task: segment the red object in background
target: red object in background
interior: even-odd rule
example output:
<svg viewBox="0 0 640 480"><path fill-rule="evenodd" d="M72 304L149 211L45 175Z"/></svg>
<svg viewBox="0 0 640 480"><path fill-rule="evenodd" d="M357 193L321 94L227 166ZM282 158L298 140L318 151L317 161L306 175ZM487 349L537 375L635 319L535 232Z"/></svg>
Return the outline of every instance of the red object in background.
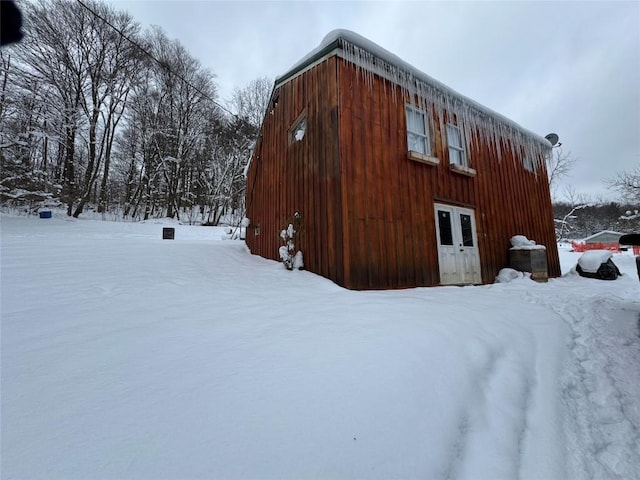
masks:
<svg viewBox="0 0 640 480"><path fill-rule="evenodd" d="M571 241L572 249L576 252L584 252L590 250L606 250L619 253L621 250L619 243L615 242L607 243L583 243ZM640 246L632 246L633 251L634 255L640 255Z"/></svg>

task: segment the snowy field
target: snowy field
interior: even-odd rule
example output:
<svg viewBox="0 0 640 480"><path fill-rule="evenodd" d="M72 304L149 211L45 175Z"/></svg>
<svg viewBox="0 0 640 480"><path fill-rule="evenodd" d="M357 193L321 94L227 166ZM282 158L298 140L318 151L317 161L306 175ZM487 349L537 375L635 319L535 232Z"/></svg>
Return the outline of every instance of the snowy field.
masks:
<svg viewBox="0 0 640 480"><path fill-rule="evenodd" d="M610 283L569 274L541 285L526 279L491 286L422 288L399 291L351 292L308 272L286 271L281 264L250 255L242 241L225 240L223 229L156 223L116 223L58 217L49 220L1 215L1 478L7 479L627 479L640 478L640 287L632 255L613 255L624 276ZM579 254L560 252L565 273L575 265ZM175 241L161 240L162 225L176 227Z"/></svg>

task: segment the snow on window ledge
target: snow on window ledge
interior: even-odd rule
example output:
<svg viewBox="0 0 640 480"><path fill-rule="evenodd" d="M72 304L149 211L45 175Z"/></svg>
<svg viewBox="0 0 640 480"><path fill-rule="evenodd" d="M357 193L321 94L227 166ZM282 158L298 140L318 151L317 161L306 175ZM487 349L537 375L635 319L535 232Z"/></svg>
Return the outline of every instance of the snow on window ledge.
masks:
<svg viewBox="0 0 640 480"><path fill-rule="evenodd" d="M473 168L456 164L450 164L450 170L456 173L471 177L475 177L477 175L477 171Z"/></svg>
<svg viewBox="0 0 640 480"><path fill-rule="evenodd" d="M435 166L439 164L440 160L436 157L426 155L409 149L408 154L408 158L411 160L426 164Z"/></svg>

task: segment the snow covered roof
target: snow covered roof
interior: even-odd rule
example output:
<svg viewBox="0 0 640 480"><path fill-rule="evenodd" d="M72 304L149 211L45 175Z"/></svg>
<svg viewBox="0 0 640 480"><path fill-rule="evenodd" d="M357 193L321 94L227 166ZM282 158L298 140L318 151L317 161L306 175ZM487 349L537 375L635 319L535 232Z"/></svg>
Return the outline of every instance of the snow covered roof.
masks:
<svg viewBox="0 0 640 480"><path fill-rule="evenodd" d="M599 237L605 235L612 235L617 236L619 237L623 235L622 233L614 231L608 230L604 230L587 237L582 240L584 241L588 241Z"/></svg>
<svg viewBox="0 0 640 480"><path fill-rule="evenodd" d="M461 119L467 143L476 129L485 136L493 137L498 149L498 156L501 157L499 138L506 138L512 140L511 150L513 154L518 145L524 147L524 154L536 161L541 153L549 152L552 146L547 139L524 128L515 122L459 93L409 64L395 55L371 41L352 31L341 29L336 29L327 34L318 47L313 50L282 75L276 78L276 88L297 75L301 74L316 63L332 55L336 55L358 66L369 79L372 74L376 74L401 87L404 93L417 96L422 107L426 105L434 106L442 122L444 110L454 113Z"/></svg>

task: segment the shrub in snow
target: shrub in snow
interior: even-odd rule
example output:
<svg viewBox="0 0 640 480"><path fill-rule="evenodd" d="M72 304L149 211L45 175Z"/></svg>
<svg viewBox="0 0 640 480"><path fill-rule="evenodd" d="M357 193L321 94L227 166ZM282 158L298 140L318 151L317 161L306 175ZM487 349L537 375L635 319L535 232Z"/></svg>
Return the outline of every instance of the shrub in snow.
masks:
<svg viewBox="0 0 640 480"><path fill-rule="evenodd" d="M612 261L612 254L610 251L602 250L589 250L580 256L576 270L581 276L589 278L595 278L605 280L615 280L621 274L618 268Z"/></svg>
<svg viewBox="0 0 640 480"><path fill-rule="evenodd" d="M298 269L302 269L304 265L302 252L296 249L295 243L300 234L302 227L302 223L300 213L296 212L287 227L280 232L280 236L283 244L279 249L279 255L282 262L288 270Z"/></svg>

